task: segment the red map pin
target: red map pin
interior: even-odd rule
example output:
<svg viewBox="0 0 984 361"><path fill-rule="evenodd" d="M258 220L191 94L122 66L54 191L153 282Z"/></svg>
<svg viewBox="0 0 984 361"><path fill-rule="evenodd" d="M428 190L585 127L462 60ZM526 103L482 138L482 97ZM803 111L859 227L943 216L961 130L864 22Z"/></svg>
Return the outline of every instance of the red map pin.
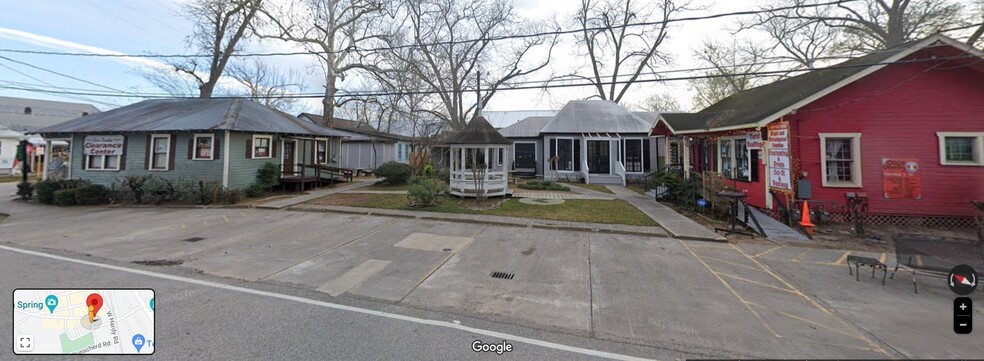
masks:
<svg viewBox="0 0 984 361"><path fill-rule="evenodd" d="M93 322L96 314L97 314L103 303L103 298L99 294L93 293L88 296L86 302L90 312L89 313L90 322Z"/></svg>

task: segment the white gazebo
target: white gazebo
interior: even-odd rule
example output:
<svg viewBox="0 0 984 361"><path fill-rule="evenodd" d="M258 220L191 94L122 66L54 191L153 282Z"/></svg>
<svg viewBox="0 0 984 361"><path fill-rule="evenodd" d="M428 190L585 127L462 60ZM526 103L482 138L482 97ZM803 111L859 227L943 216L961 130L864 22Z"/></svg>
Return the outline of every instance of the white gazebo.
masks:
<svg viewBox="0 0 984 361"><path fill-rule="evenodd" d="M504 137L480 115L472 119L463 129L448 140L450 148L450 193L459 197L500 196L505 196L508 189L508 149L512 142Z"/></svg>

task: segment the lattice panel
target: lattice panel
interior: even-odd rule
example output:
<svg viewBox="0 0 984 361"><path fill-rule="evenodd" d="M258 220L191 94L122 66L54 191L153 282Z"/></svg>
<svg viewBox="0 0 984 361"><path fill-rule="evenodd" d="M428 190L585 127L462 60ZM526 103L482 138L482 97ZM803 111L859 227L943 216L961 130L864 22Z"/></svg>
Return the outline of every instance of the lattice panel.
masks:
<svg viewBox="0 0 984 361"><path fill-rule="evenodd" d="M888 225L935 228L976 228L976 223L974 217L921 216L903 215L869 214L862 215L865 224L876 225ZM833 223L848 223L853 221L849 213L826 213L826 221ZM782 221L783 217L778 209L762 209L763 212L776 219ZM816 208L812 210L816 213Z"/></svg>

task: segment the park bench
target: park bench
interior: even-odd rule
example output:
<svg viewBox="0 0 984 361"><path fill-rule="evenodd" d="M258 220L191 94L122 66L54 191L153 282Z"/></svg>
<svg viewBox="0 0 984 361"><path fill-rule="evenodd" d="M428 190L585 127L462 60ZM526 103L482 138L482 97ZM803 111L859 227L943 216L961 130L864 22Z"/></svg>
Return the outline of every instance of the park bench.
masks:
<svg viewBox="0 0 984 361"><path fill-rule="evenodd" d="M847 258L847 264L849 269L849 273L856 275L856 281L859 281L859 277L860 273L859 270L861 266L871 267L872 271L872 278L874 278L876 269L881 269L883 272L883 277L881 283L884 287L887 273L887 266L877 259L859 256L849 255ZM852 271L851 267L853 263L854 268Z"/></svg>
<svg viewBox="0 0 984 361"><path fill-rule="evenodd" d="M948 237L908 234L893 235L896 258L896 265L890 278L894 279L894 275L900 267L911 272L914 292L919 293L916 279L917 273L930 276L945 278L953 267L962 264L966 264L976 269L984 269L984 250L980 241Z"/></svg>

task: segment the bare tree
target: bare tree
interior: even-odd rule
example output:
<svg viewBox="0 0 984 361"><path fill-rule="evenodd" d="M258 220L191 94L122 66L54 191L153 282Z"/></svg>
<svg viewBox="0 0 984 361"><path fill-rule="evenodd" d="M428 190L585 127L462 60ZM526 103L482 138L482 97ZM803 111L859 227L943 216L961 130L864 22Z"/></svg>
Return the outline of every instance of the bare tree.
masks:
<svg viewBox="0 0 984 361"><path fill-rule="evenodd" d="M749 89L765 82L766 78L755 74L765 68L767 64L764 60L767 54L766 50L749 41L740 42L736 41L729 45L724 45L711 41L706 41L701 49L695 52L695 56L712 69L703 73L706 77L694 79L689 82L690 88L694 91L693 102L694 109L702 109L738 92Z"/></svg>
<svg viewBox="0 0 984 361"><path fill-rule="evenodd" d="M967 44L980 48L984 47L984 0L977 0L973 8L973 12L970 18L971 22L977 24L976 30L973 31L966 41Z"/></svg>
<svg viewBox="0 0 984 361"><path fill-rule="evenodd" d="M756 30L763 32L772 39L772 45L768 50L771 55L769 60L777 60L784 63L792 62L794 66L784 66L784 68L804 68L815 69L817 62L829 59L830 53L836 42L840 33L838 29L826 25L818 21L794 17L776 16L772 13L767 12L758 14L750 20L739 22L739 31ZM816 10L815 14L819 16L829 16L831 9L825 8ZM777 8L785 5L782 2L787 0L780 0L763 9Z"/></svg>
<svg viewBox="0 0 984 361"><path fill-rule="evenodd" d="M325 89L322 101L323 109L323 118L327 126L331 126L336 107L345 103L339 100L337 83L344 80L348 72L358 69L366 69L377 70L368 62L363 62L368 55L363 53L359 49L374 40L383 37L382 29L378 24L381 17L385 16L383 10L389 6L389 0L305 0L287 5L263 10L263 21L268 25L257 31L261 38L276 39L300 44L319 59L325 78Z"/></svg>
<svg viewBox="0 0 984 361"><path fill-rule="evenodd" d="M304 91L303 81L300 74L292 70L281 72L269 64L255 58L251 60L230 64L228 68L228 75L241 85L228 91L233 94L241 95L266 106L291 114L300 114L301 107L297 99L290 94Z"/></svg>
<svg viewBox="0 0 984 361"><path fill-rule="evenodd" d="M816 6L825 0L784 0L778 4L795 8L770 13L763 19L794 19L811 25L818 24L841 32L841 38L835 50L862 52L892 47L939 32L961 19L962 4L949 0L863 0L847 2L840 2L826 6Z"/></svg>
<svg viewBox="0 0 984 361"><path fill-rule="evenodd" d="M600 98L619 102L642 72L648 70L655 71L656 64L669 62L668 55L659 50L668 34L669 22L675 15L687 9L690 3L673 0L661 0L648 2L628 0L581 0L581 4L573 19L581 31L577 37L577 44L582 47L590 62L592 76L586 77L577 76L592 82ZM647 26L630 26L634 23L651 23ZM628 80L618 80L622 76L628 76Z"/></svg>
<svg viewBox="0 0 984 361"><path fill-rule="evenodd" d="M242 40L248 36L247 30L261 6L261 0L204 0L189 2L181 11L196 24L193 32L187 39L190 47L194 50L207 54L207 58L190 58L170 63L176 72L195 80L201 98L211 98L230 59L240 48ZM170 81L172 90L178 90L173 85L182 82L179 78Z"/></svg>
<svg viewBox="0 0 984 361"><path fill-rule="evenodd" d="M684 110L677 100L675 96L667 92L658 92L649 96L640 103L634 106L637 109L650 112L671 112Z"/></svg>
<svg viewBox="0 0 984 361"><path fill-rule="evenodd" d="M441 108L429 110L430 116L443 120L450 129L461 129L479 107L485 104L501 89L509 86L508 82L539 71L547 66L557 41L557 36L541 36L523 37L506 42L493 42L492 38L522 34L533 34L543 31L545 24L521 21L508 0L479 0L467 1L445 0L405 0L398 22L393 26L407 30L389 38L388 43L395 49L387 55L389 65L397 64L420 80L422 87L418 90L434 94ZM481 73L481 98L473 102L470 98L478 84L479 73Z"/></svg>

